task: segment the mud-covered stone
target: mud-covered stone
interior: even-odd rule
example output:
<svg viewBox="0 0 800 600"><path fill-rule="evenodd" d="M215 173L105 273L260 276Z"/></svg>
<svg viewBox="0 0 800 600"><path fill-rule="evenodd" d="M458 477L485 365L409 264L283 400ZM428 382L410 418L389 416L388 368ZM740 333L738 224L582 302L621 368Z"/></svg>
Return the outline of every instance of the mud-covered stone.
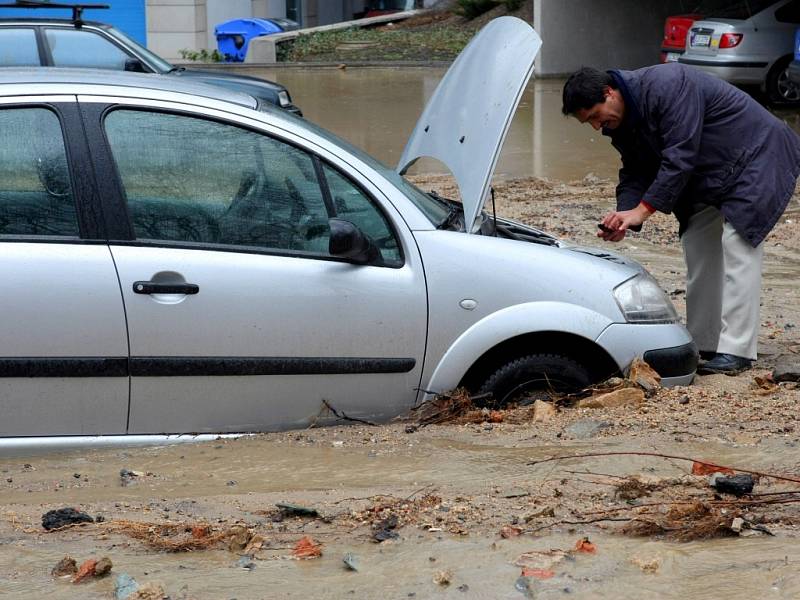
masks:
<svg viewBox="0 0 800 600"><path fill-rule="evenodd" d="M578 404L578 408L610 408L626 406L637 406L643 404L645 400L645 394L642 389L630 388L623 388L608 393L595 396L581 400Z"/></svg>
<svg viewBox="0 0 800 600"><path fill-rule="evenodd" d="M772 374L772 378L776 383L783 382L800 382L800 359L789 357L783 357L778 363L774 369Z"/></svg>
<svg viewBox="0 0 800 600"><path fill-rule="evenodd" d="M64 556L51 571L52 576L57 577L69 576L74 575L77 571L77 564L75 559L69 556Z"/></svg>
<svg viewBox="0 0 800 600"><path fill-rule="evenodd" d="M755 482L754 477L749 474L739 474L730 476L719 476L714 479L713 486L718 492L730 494L737 496L741 496L752 492Z"/></svg>
<svg viewBox="0 0 800 600"><path fill-rule="evenodd" d="M42 525L45 530L57 529L68 525L85 522L90 523L95 522L91 516L84 512L76 510L75 508L68 507L49 511L43 514L42 519Z"/></svg>

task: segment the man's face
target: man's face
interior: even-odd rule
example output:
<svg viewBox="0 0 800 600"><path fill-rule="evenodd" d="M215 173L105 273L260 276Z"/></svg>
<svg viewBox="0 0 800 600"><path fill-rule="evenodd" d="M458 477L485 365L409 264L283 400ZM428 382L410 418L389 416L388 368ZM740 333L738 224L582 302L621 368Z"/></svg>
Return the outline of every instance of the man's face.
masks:
<svg viewBox="0 0 800 600"><path fill-rule="evenodd" d="M579 109L574 116L582 123L589 123L596 131L604 128L612 130L617 128L622 122L625 110L624 101L620 92L607 86L604 91L605 95L605 100L595 105L588 109Z"/></svg>

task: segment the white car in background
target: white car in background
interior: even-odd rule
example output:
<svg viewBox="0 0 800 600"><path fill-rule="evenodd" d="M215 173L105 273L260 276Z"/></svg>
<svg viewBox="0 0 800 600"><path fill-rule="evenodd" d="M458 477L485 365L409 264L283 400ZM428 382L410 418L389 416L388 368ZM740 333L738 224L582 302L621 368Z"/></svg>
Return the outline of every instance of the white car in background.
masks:
<svg viewBox="0 0 800 600"><path fill-rule="evenodd" d="M793 58L795 29L800 25L800 0L748 0L730 3L726 8L715 9L712 14L701 20L693 23L686 40L686 52L677 59L681 63L694 66L734 84L759 86L772 104L800 104L800 87L788 78L788 69Z"/></svg>
<svg viewBox="0 0 800 600"><path fill-rule="evenodd" d="M43 437L66 436L72 444L188 433L256 432L309 426L327 405L352 417L385 421L424 400L462 385L503 402L533 390L574 390L623 371L639 356L659 371L666 384L688 384L697 365L697 349L665 293L638 263L601 250L571 246L541 231L483 212L498 153L542 42L531 27L506 16L488 24L451 67L424 112L395 171L320 128L279 109L258 111L253 97L151 75L40 69L0 71L0 362L0 445L38 445ZM399 174L422 155L441 159L455 174L464 204L421 192Z"/></svg>

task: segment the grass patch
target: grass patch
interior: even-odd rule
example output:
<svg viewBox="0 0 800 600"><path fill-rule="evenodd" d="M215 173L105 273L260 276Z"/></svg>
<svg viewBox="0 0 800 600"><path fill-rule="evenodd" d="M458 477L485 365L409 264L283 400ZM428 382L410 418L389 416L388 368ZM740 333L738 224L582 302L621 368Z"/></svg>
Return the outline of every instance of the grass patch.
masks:
<svg viewBox="0 0 800 600"><path fill-rule="evenodd" d="M294 62L340 62L374 60L396 60L445 61L454 59L476 32L469 28L431 27L423 30L413 30L398 28L375 28L371 29L357 28L300 35L293 40L279 44L277 49L279 61Z"/></svg>

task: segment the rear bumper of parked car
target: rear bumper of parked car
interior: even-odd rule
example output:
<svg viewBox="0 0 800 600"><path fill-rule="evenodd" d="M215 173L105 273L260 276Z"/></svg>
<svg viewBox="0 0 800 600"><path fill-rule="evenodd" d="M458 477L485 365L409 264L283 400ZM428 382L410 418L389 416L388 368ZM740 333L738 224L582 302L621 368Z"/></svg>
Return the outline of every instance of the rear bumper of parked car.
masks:
<svg viewBox="0 0 800 600"><path fill-rule="evenodd" d="M693 66L731 83L740 84L762 84L766 77L769 65L768 61L736 59L732 60L728 57L696 57L686 53L679 58L679 63Z"/></svg>
<svg viewBox="0 0 800 600"><path fill-rule="evenodd" d="M694 377L699 357L697 348L689 333L684 326L677 324L617 324L609 325L598 338L597 342L609 352L621 369L625 369L635 358L641 358L650 364L662 377L662 384L666 386L688 385Z"/></svg>
<svg viewBox="0 0 800 600"><path fill-rule="evenodd" d="M790 81L795 84L800 85L800 60L795 60L790 63L788 69L787 74Z"/></svg>
<svg viewBox="0 0 800 600"><path fill-rule="evenodd" d="M676 62L685 52L684 48L661 46L661 52L660 59L661 63L670 62Z"/></svg>

